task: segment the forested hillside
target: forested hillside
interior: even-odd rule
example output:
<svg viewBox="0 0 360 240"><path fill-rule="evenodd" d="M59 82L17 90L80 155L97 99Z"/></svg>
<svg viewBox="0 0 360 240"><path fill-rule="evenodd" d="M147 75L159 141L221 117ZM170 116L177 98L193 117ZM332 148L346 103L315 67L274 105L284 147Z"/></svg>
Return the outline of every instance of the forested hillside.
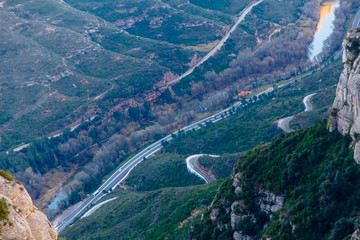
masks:
<svg viewBox="0 0 360 240"><path fill-rule="evenodd" d="M349 136L343 136L337 132L330 133L326 126L326 120L322 120L311 127L300 130L290 134L282 134L274 139L271 143L259 146L249 152L238 161L231 176L225 180L201 222L195 226L193 238L198 239L229 239L233 236L249 236L256 239L269 237L273 239L342 239L353 232L358 220L360 190L360 167L354 162L352 149L348 147L352 140Z"/></svg>

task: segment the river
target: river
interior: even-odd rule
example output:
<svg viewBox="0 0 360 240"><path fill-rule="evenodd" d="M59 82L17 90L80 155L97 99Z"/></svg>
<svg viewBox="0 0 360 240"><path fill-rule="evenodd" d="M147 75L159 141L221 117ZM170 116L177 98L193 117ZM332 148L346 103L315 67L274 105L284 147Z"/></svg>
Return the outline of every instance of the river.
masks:
<svg viewBox="0 0 360 240"><path fill-rule="evenodd" d="M320 13L320 17L314 37L313 41L310 46L309 53L309 57L311 61L313 61L317 55L321 53L323 49L325 40L327 40L330 35L332 34L334 26L335 14L336 8L337 10L340 6L340 0L337 0L333 1L328 1L323 3L321 7Z"/></svg>

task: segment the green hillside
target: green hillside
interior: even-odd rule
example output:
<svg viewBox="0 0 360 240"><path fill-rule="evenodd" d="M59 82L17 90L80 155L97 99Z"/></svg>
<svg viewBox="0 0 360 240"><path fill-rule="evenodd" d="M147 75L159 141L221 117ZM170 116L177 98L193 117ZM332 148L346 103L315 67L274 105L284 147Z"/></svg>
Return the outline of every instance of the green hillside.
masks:
<svg viewBox="0 0 360 240"><path fill-rule="evenodd" d="M204 219L194 228L194 239L226 239L231 237L235 231L241 231L243 234L258 238L262 237L274 239L342 239L353 232L358 218L360 191L360 169L353 159L353 151L348 147L352 139L348 136L343 136L337 131L330 133L326 127L326 120L322 120L311 127L288 134L282 134L274 139L271 143L259 146L249 152L239 160L234 169L234 175L239 174L237 185L234 178L228 178L221 187L213 203L205 215ZM284 201L281 208L270 215L262 206L269 204L264 200L264 194L268 191L278 196L283 196ZM245 216L242 220L236 221L235 226L230 228L230 216L233 212L240 216ZM221 213L215 220L210 220L210 213L215 209ZM240 203L231 211L227 211L234 202ZM240 186L240 192L235 193L235 187ZM216 226L223 226L229 226L222 229Z"/></svg>
<svg viewBox="0 0 360 240"><path fill-rule="evenodd" d="M78 240L83 239L189 239L191 223L196 219L200 219L201 211L211 202L220 184L216 182L210 185L205 185L182 188L165 188L158 190L147 192L131 192L123 190L117 190L106 197L106 199L116 197L116 199L108 203L89 217L84 218L60 234L68 240L74 239Z"/></svg>

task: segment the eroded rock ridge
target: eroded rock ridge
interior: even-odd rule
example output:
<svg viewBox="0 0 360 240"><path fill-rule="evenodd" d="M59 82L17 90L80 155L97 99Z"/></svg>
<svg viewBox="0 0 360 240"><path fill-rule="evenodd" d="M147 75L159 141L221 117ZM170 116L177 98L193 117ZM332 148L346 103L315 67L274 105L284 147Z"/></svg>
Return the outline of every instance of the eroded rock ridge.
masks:
<svg viewBox="0 0 360 240"><path fill-rule="evenodd" d="M0 199L6 203L7 217L0 222L1 226L0 239L11 239L42 240L48 240L57 239L58 234L51 224L48 220L45 214L34 206L31 198L26 190L20 182L6 179L0 175Z"/></svg>

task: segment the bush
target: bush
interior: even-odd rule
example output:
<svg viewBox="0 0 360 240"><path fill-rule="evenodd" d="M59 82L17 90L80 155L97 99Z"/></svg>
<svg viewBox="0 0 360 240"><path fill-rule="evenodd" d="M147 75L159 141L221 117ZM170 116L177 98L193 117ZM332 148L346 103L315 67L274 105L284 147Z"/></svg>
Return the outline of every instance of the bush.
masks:
<svg viewBox="0 0 360 240"><path fill-rule="evenodd" d="M7 208L7 204L5 200L4 199L0 199L0 221L7 220L9 212Z"/></svg>
<svg viewBox="0 0 360 240"><path fill-rule="evenodd" d="M6 179L10 181L13 181L14 179L14 178L9 171L5 172L4 170L0 170L0 175Z"/></svg>

